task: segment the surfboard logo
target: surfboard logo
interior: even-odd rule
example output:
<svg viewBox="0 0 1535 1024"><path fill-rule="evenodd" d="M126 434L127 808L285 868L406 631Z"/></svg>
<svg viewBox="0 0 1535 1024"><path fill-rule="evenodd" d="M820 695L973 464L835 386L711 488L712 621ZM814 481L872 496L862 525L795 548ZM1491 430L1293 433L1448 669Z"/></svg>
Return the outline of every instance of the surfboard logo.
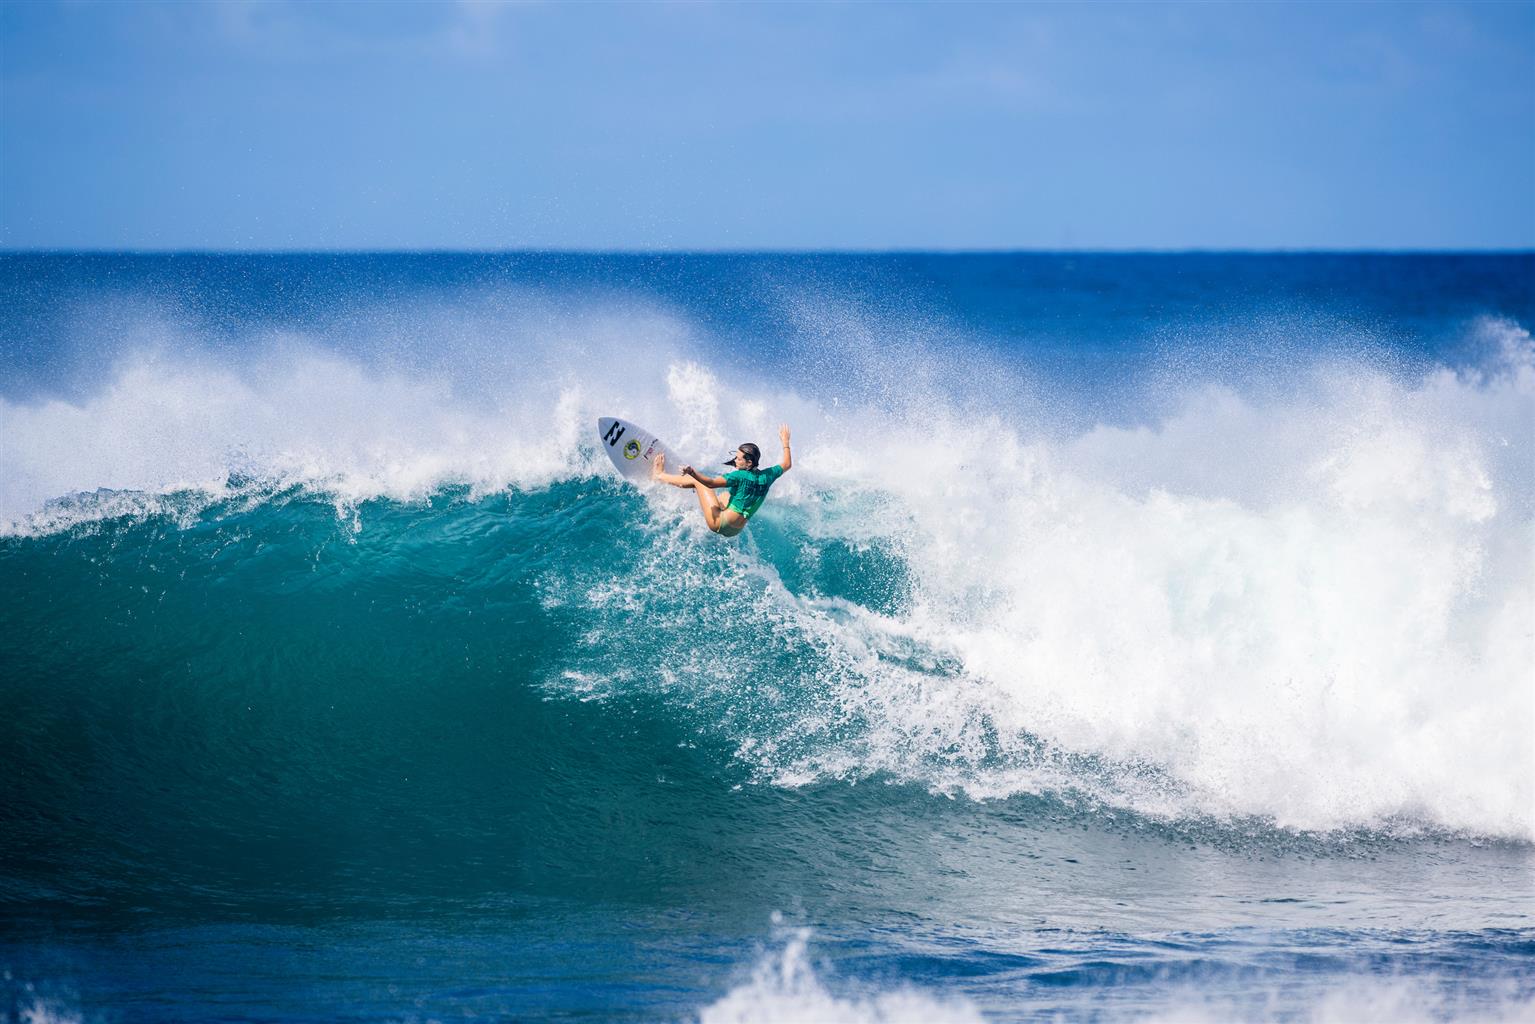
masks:
<svg viewBox="0 0 1535 1024"><path fill-rule="evenodd" d="M635 459L640 454L640 446L637 440L632 439L624 445L623 451L624 457L629 460Z"/></svg>

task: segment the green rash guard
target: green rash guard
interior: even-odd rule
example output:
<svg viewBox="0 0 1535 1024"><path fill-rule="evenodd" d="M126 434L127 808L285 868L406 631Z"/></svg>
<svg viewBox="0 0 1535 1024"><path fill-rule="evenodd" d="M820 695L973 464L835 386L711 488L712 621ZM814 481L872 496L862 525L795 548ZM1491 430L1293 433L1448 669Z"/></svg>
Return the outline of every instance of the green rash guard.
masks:
<svg viewBox="0 0 1535 1024"><path fill-rule="evenodd" d="M774 465L761 469L737 469L725 474L724 479L731 495L728 507L747 518L754 514L764 501L770 487L784 472L782 465Z"/></svg>

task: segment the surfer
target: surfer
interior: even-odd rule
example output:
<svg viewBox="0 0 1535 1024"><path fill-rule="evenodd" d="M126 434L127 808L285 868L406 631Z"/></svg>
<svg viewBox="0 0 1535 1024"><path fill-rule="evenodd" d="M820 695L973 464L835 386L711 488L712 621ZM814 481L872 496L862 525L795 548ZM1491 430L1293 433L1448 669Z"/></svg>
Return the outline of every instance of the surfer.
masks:
<svg viewBox="0 0 1535 1024"><path fill-rule="evenodd" d="M726 537L738 535L763 502L770 487L792 464L789 426L785 424L780 427L782 459L780 464L759 469L760 450L755 443L743 443L725 464L735 468L721 477L707 476L686 465L680 474L666 474L663 454L658 454L652 465L652 479L683 488L692 487L696 491L705 520L710 530ZM728 488L728 498L717 495L716 488Z"/></svg>

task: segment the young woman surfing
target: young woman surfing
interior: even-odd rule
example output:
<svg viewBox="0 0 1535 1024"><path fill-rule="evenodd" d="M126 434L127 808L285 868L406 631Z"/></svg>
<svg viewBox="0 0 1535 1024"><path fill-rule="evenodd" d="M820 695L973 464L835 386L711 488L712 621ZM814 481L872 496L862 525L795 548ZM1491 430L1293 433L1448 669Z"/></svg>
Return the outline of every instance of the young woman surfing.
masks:
<svg viewBox="0 0 1535 1024"><path fill-rule="evenodd" d="M782 454L781 464L759 469L760 449L753 443L743 443L725 464L735 468L721 477L705 476L690 466L684 467L680 475L665 473L664 455L658 455L652 464L652 479L683 488L692 487L696 491L705 520L710 530L727 537L739 534L763 502L771 485L792 465L789 426L785 424L780 427ZM728 498L716 494L715 488L728 488Z"/></svg>

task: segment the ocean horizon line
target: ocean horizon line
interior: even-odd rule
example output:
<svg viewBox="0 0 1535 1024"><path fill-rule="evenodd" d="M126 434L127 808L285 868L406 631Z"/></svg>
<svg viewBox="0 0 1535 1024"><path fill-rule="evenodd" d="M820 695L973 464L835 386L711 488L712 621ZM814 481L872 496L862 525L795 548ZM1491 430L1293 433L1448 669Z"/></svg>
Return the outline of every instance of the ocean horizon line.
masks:
<svg viewBox="0 0 1535 1024"><path fill-rule="evenodd" d="M1535 247L1485 248L1370 247L1352 248L1316 247L1267 247L1237 248L1200 247L1006 248L921 248L907 247L873 248L748 247L738 248L592 248L570 247L449 248L279 248L153 247L0 248L0 257L47 256L532 256L545 255L574 256L946 256L1194 256L1535 256Z"/></svg>

